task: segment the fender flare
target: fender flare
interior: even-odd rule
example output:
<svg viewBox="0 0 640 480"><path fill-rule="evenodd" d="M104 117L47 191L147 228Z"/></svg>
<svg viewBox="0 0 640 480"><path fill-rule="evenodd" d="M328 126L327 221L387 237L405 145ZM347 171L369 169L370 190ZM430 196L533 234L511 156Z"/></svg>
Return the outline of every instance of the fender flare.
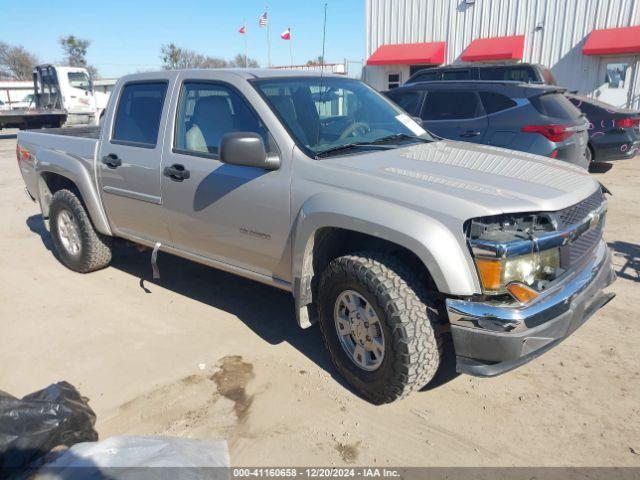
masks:
<svg viewBox="0 0 640 480"><path fill-rule="evenodd" d="M382 200L351 193L341 193L333 191L320 193L311 197L303 204L294 223L294 237L292 253L292 265L293 291L298 322L304 329L313 323L308 307L312 302L311 283L314 273L313 268L313 256L315 235L321 228L332 227L375 236L410 250L420 259L428 270L440 292L455 295L471 295L480 291L470 255L451 230L437 220L411 209Z"/></svg>
<svg viewBox="0 0 640 480"><path fill-rule="evenodd" d="M62 152L42 149L36 152L35 170L38 178L38 199L43 215L48 218L49 206L51 199L51 193L45 181L43 174L52 173L59 175L68 179L76 185L81 195L89 216L97 231L103 234L113 236L112 232L92 175L91 171L87 169L83 163L88 161ZM94 166L91 160L90 166Z"/></svg>

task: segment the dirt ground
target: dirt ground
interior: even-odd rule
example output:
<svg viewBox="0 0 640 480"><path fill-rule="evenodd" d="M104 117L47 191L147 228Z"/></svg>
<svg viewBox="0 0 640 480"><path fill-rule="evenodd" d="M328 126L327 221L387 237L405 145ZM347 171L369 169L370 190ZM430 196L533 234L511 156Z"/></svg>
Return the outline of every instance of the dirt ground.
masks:
<svg viewBox="0 0 640 480"><path fill-rule="evenodd" d="M65 269L51 253L52 245L36 205L25 196L15 157L15 139L0 140L0 389L21 396L62 379L72 383L88 398L97 415L97 429L102 439L112 435L141 434L227 439L233 466L367 465L372 466L640 466L640 361L638 311L640 304L640 158L615 163L611 169L594 175L615 193L610 202L606 239L614 252L618 280L612 287L618 296L559 347L515 371L490 380L454 375L450 362L433 386L395 404L375 407L358 398L341 382L323 349L317 327L302 332L296 327L291 295L168 255L159 255L162 279L152 282L149 254L125 245L117 246L112 267L84 276Z"/></svg>

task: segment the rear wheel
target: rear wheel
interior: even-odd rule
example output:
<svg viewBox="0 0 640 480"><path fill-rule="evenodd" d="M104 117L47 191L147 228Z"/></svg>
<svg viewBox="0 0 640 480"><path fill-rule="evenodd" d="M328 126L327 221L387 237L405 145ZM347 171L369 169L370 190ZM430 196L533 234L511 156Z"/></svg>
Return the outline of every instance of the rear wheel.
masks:
<svg viewBox="0 0 640 480"><path fill-rule="evenodd" d="M393 256L371 252L363 252L334 259L328 266L322 276L319 287L319 322L324 341L333 362L337 369L354 388L367 399L376 404L387 403L403 397L427 384L434 376L439 366L442 350L442 341L434 326L440 321L437 309L427 297L425 290L414 274Z"/></svg>
<svg viewBox="0 0 640 480"><path fill-rule="evenodd" d="M89 218L83 205L74 192L64 189L56 192L53 196L50 208L50 233L59 258L65 266L77 272L86 273L106 267L111 262L111 237L101 234L95 230Z"/></svg>

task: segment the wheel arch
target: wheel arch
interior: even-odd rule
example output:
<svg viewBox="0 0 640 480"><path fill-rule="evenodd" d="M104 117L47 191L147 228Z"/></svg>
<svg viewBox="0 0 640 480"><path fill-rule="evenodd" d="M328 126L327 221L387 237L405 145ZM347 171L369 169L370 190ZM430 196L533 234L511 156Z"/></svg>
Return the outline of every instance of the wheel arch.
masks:
<svg viewBox="0 0 640 480"><path fill-rule="evenodd" d="M315 323L315 289L319 275L333 258L360 250L384 250L400 256L406 264L430 283L430 287L440 292L461 295L471 295L480 289L464 252L450 230L434 219L407 208L369 197L363 198L358 195L331 192L311 197L302 207L294 224L295 235L293 245L292 266L293 292L298 323L303 329Z"/></svg>
<svg viewBox="0 0 640 480"><path fill-rule="evenodd" d="M105 213L91 174L80 162L83 161L63 153L42 151L36 154L37 162L36 166L37 178L37 190L38 199L44 219L48 218L51 200L56 191L65 188L72 190L78 195L97 231L103 234L111 236L112 232Z"/></svg>

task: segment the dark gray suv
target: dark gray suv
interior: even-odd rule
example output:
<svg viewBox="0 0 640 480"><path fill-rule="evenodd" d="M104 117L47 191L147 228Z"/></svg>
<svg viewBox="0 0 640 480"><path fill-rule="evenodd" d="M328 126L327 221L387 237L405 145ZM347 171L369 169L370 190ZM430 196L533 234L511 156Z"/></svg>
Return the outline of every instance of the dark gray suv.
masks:
<svg viewBox="0 0 640 480"><path fill-rule="evenodd" d="M583 115L564 95L564 88L515 82L455 81L435 81L408 85L386 92L387 96L410 114L421 119L424 127L441 137L502 147L541 155L562 160L587 168L589 163L586 154L588 138L588 123Z"/></svg>

